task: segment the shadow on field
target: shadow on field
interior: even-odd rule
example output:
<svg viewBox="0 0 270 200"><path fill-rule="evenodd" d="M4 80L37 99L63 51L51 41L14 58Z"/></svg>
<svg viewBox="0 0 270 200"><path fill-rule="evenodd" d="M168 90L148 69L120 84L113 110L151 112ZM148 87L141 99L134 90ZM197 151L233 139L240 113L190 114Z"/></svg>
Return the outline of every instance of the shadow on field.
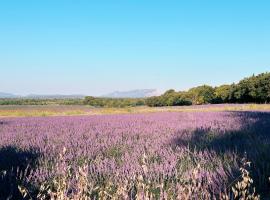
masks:
<svg viewBox="0 0 270 200"><path fill-rule="evenodd" d="M235 111L231 112L226 112L240 120L241 126L239 130L233 131L227 131L211 129L211 127L207 128L199 128L193 131L189 139L185 139L182 137L178 137L173 140L172 145L183 146L188 146L192 149L201 150L210 150L215 151L218 155L222 156L226 152L231 152L237 155L238 158L246 157L252 164L252 177L254 178L256 189L263 193L269 193L269 189L270 187L269 183L270 171L270 113L265 112L243 111Z"/></svg>
<svg viewBox="0 0 270 200"><path fill-rule="evenodd" d="M0 126L3 125L5 125L9 123L5 121L4 121L0 121Z"/></svg>
<svg viewBox="0 0 270 200"><path fill-rule="evenodd" d="M37 161L40 155L37 151L33 149L29 150L21 150L15 147L9 146L0 149L0 200L4 199L15 200L19 200L23 198L17 186L27 184L23 182L25 176L29 174L31 169L35 168L37 164Z"/></svg>

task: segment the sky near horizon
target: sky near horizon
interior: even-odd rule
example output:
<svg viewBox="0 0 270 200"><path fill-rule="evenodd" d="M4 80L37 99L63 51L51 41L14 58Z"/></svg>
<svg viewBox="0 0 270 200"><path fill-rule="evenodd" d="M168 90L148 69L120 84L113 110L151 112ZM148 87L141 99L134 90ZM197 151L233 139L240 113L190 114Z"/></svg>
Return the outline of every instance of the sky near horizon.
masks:
<svg viewBox="0 0 270 200"><path fill-rule="evenodd" d="M244 77L264 72L270 71L270 1L236 0L217 1L213 0L181 0L175 1L147 0L95 0L91 1L75 0L48 0L44 1L28 0L2 0L0 6L0 92L8 92L18 94L71 94L102 95L116 90L121 91L150 88L162 91L172 88L178 90L183 90L203 84L215 85L236 82Z"/></svg>

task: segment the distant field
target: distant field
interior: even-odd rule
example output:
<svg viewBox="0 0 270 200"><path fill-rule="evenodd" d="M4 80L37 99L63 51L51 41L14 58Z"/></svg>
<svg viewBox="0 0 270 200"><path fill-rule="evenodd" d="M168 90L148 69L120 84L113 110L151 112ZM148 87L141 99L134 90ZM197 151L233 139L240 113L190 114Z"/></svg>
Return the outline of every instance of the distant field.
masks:
<svg viewBox="0 0 270 200"><path fill-rule="evenodd" d="M270 104L217 104L213 105L183 106L167 107L151 107L141 106L137 107L115 108L94 108L89 106L81 105L0 105L0 117L15 117L48 116L64 116L87 115L115 114L141 113L154 112L193 112L224 111L242 111L259 110L270 111Z"/></svg>

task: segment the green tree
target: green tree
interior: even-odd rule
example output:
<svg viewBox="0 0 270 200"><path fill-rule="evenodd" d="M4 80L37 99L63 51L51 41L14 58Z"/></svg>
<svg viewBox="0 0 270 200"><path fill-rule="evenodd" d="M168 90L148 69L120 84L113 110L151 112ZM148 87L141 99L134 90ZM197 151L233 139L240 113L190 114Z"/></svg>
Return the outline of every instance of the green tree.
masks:
<svg viewBox="0 0 270 200"><path fill-rule="evenodd" d="M199 87L192 88L188 91L188 95L191 97L192 101L192 103L197 105L204 104L213 103L215 96L215 91L213 87L207 85L203 85L201 86L197 86Z"/></svg>
<svg viewBox="0 0 270 200"><path fill-rule="evenodd" d="M231 87L231 85L222 85L220 86L215 88L215 93L214 91L215 99L215 103L227 103L229 102Z"/></svg>

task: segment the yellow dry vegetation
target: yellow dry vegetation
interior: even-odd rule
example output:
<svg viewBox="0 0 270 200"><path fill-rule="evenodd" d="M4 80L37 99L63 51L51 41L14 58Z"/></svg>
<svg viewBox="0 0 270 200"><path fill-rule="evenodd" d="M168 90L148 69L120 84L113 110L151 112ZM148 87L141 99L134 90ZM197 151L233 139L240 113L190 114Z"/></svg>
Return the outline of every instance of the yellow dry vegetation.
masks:
<svg viewBox="0 0 270 200"><path fill-rule="evenodd" d="M97 115L118 114L141 113L166 112L208 112L231 111L251 111L249 110L258 111L270 111L270 104L224 104L222 105L213 105L191 106L186 106L164 107L149 107L143 106L137 107L115 108L95 108L87 106L56 106L58 105L44 106L0 106L0 117L31 117L38 116L42 117L51 116L65 116L88 115Z"/></svg>

